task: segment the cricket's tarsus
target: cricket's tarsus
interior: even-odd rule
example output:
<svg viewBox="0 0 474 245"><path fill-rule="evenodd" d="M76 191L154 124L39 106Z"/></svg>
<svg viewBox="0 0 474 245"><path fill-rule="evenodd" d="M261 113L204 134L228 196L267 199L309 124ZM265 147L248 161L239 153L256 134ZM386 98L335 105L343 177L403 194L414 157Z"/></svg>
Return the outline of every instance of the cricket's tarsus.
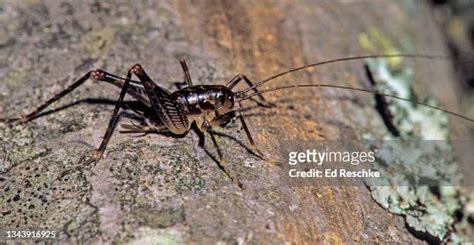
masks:
<svg viewBox="0 0 474 245"><path fill-rule="evenodd" d="M242 185L226 166L222 152L212 130L213 127L223 125L238 116L250 144L258 156L267 162L275 163L265 157L258 148L252 136L243 116L240 112L242 102L257 96L259 100L253 100L262 106L269 106L262 94L283 89L313 87L343 89L364 92L412 102L462 118L469 121L474 122L472 119L451 111L394 95L380 93L376 91L367 89L325 84L307 84L291 85L261 90L257 90L260 86L272 80L287 74L312 67L343 61L373 58L387 58L400 57L434 59L445 58L447 56L408 54L390 54L388 55L372 55L345 57L307 65L289 70L275 75L255 83L242 74L237 75L225 85L193 85L185 59L180 60L184 75L184 80L187 86L172 93L154 83L139 63L128 70L126 79L101 70L91 70L76 81L70 86L39 106L32 112L20 118L0 119L0 121L12 123L12 122L25 123L38 117L43 110L51 104L74 90L90 78L94 78L98 81L109 83L121 88L121 93L117 102L100 146L94 153L92 158L82 162L75 168L65 171L60 174L59 178L79 169L85 165L89 165L97 162L101 159L116 126L121 117L120 110L124 105L124 99L127 93L144 106L143 110L132 110L137 116L144 119L138 124L128 124L122 125L123 133L134 133L138 134L159 133L177 135L186 135L193 128L198 130L203 136L205 132L210 135L219 157L218 167L241 189ZM247 88L237 92L231 90L243 81L247 84ZM138 76L138 81L132 79L132 75ZM238 109L234 108L237 103Z"/></svg>

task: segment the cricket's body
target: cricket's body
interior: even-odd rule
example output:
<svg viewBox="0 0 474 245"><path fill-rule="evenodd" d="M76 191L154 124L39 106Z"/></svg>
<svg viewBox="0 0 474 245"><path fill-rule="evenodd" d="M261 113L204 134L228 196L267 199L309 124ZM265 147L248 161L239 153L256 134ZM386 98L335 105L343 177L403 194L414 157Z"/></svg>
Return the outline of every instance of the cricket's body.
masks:
<svg viewBox="0 0 474 245"><path fill-rule="evenodd" d="M231 112L234 106L234 96L232 91L224 85L198 85L184 88L171 93L163 89L156 89L148 93L153 97L156 98L162 102L161 107L157 109L162 112L154 117L150 115L152 119L147 122L147 127L159 132L167 131L177 135L185 134L190 130L193 123L196 123L197 128L203 133L213 124L218 123L217 119L221 116ZM142 85L132 82L127 93L144 104L153 113L154 111L149 100L145 99L146 91ZM115 80L112 84L116 85L117 87L122 88L125 82Z"/></svg>
<svg viewBox="0 0 474 245"><path fill-rule="evenodd" d="M197 86L191 86L177 91L171 94L171 98L178 102L184 109L184 113L187 115L189 122L189 131L191 123L195 122L198 128L203 132L207 129L212 122L215 122L218 117L231 111L234 106L234 96L232 91L228 88L222 85L199 85Z"/></svg>

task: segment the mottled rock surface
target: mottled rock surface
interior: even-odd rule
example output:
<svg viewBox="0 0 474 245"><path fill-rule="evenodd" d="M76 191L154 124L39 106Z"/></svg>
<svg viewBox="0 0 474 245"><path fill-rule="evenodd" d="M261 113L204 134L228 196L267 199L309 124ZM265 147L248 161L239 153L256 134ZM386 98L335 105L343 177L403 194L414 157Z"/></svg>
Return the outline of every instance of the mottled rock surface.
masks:
<svg viewBox="0 0 474 245"><path fill-rule="evenodd" d="M244 184L245 190L239 190L222 172L211 157L198 147L198 136L192 132L182 139L153 134L139 139L118 133L111 140L105 156L95 167L89 166L60 180L55 180L62 170L75 166L99 145L113 108L111 104L86 101L37 119L29 124L11 127L0 123L0 214L0 228L38 227L58 230L62 241L106 242L125 241L140 243L153 239L173 243L185 242L272 243L321 241L332 242L356 242L361 241L415 243L421 242L406 230L403 218L389 213L372 200L366 187L291 187L279 183L279 169L249 153L249 145L238 121L216 130L225 135L219 139L230 170ZM331 1L141 1L49 1L0 1L0 116L15 116L29 111L93 68L100 68L122 76L134 63L141 63L158 84L171 90L183 77L178 58L186 58L195 84L223 84L238 73L244 73L255 81L286 69L326 59L366 53L359 45L359 35L375 26L407 51L418 53L445 53L443 41L429 9L422 2L374 1L347 3ZM280 142L289 142L361 138L365 132L381 137L389 133L373 107L372 97L338 90L289 90L268 94L268 99L277 104L276 108L253 108L248 120L255 139L268 158L281 157ZM456 108L456 93L448 61L408 61L416 71L416 88L420 94L436 97L445 107ZM276 81L272 85L319 82L362 87L368 85L361 62L347 62L301 72ZM118 99L119 90L111 85L91 81L51 108L57 108L86 99L96 98ZM217 158L215 150L209 147L210 153ZM209 138L206 146L212 146Z"/></svg>

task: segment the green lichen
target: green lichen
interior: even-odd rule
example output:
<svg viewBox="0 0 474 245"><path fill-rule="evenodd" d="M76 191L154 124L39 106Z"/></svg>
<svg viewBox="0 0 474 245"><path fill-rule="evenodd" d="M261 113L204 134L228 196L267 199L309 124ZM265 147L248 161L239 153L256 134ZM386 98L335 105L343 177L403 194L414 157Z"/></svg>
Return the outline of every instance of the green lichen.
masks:
<svg viewBox="0 0 474 245"><path fill-rule="evenodd" d="M135 214L139 220L140 219L141 223L151 228L164 228L171 227L178 223L184 222L185 218L184 208L171 208L160 210L155 210L151 207L144 206L139 208L135 210Z"/></svg>
<svg viewBox="0 0 474 245"><path fill-rule="evenodd" d="M426 140L446 140L449 135L449 119L446 113L423 106L417 105L410 102L400 100L392 98L386 98L389 105L389 109L393 116L394 123L399 129L402 138L418 138ZM402 69L394 70L384 58L377 60L370 60L366 62L374 75L374 78L377 82L376 86L377 90L383 93L392 94L406 99L416 100L417 96L413 92L414 75L412 69L406 67ZM425 98L417 101L437 107L441 107L433 98Z"/></svg>
<svg viewBox="0 0 474 245"><path fill-rule="evenodd" d="M6 83L9 89L14 89L18 88L22 86L26 83L27 79L29 79L28 72L23 70L17 69L10 69L2 80Z"/></svg>
<svg viewBox="0 0 474 245"><path fill-rule="evenodd" d="M2 126L0 123L0 149L4 154L1 162L0 163L0 173L4 173L14 167L25 162L32 161L45 155L49 152L49 149L41 146L37 146L34 140L36 134L34 129L27 126L19 125L12 127L3 124Z"/></svg>
<svg viewBox="0 0 474 245"><path fill-rule="evenodd" d="M146 244L167 245L175 245L183 243L183 239L181 233L175 230L164 231L162 230L143 229L138 233L136 234L136 238L129 242L130 245L141 244Z"/></svg>
<svg viewBox="0 0 474 245"><path fill-rule="evenodd" d="M447 114L430 108L394 98L386 97L390 112L393 116L393 121L401 133L401 137L405 139L412 138L428 140L444 140L448 139L449 133L449 119ZM421 102L432 106L441 107L433 98L418 98L413 91L413 86L415 79L413 69L405 65L403 56L387 59L372 59L367 61L367 64L376 81L375 88L382 93L392 94L400 97ZM395 54L408 52L402 52L396 47L395 42L376 28L370 28L368 32L359 34L359 43L362 48L371 53ZM388 135L387 139L392 138Z"/></svg>
<svg viewBox="0 0 474 245"><path fill-rule="evenodd" d="M0 151L6 153L1 162L2 174L1 172L2 190L0 197L0 210L2 210L2 219L0 219L0 227L9 228L36 227L42 229L55 230L62 236L68 233L80 231L77 227L83 228L84 223L95 213L95 208L86 202L90 197L90 186L81 178L68 179L61 182L56 180L58 173L63 170L63 164L74 161L67 156L75 154L68 152L59 152L46 149L35 141L37 130L31 126L20 125L9 127L0 125L0 148L6 149Z"/></svg>
<svg viewBox="0 0 474 245"><path fill-rule="evenodd" d="M359 34L359 42L361 47L370 53L376 53L380 52L384 54L396 54L400 52L395 46L394 42L384 35L381 31L376 28L371 27L368 32ZM402 58L397 57L387 60L392 68L396 68L402 66Z"/></svg>
<svg viewBox="0 0 474 245"><path fill-rule="evenodd" d="M370 185L371 195L381 206L393 213L405 216L407 225L418 231L426 232L442 241L447 239L453 232L456 212L462 210L462 201L459 197L460 189L451 185L460 183L460 175L453 159L448 159L442 154L449 154L451 151L442 150L432 144L421 141L386 141L380 147L377 156L377 161L374 168L380 171L386 180L385 186ZM431 146L433 150L426 150L427 146ZM413 159L407 160L403 158L407 156ZM439 162L433 159L441 159Z"/></svg>
<svg viewBox="0 0 474 245"><path fill-rule="evenodd" d="M393 122L399 130L401 136L397 138L391 135L387 135L382 143L370 142L370 146L378 149L376 162L373 167L381 172L382 181L375 183L366 182L371 191L372 198L383 207L392 213L404 216L407 226L416 231L444 242L449 241L457 243L469 240L454 227L467 226L467 220L459 221L455 218L458 212L463 212L468 198L465 190L459 187L462 183L462 175L459 171L452 147L448 140L449 132L449 122L447 114L422 106L412 103L386 97L389 109L393 116ZM381 92L419 101L434 106L440 106L433 98L417 98L413 91L414 75L411 68L404 66L402 57L397 59L385 59L369 60L367 64L374 77L376 89ZM373 54L382 49L384 53L401 53L394 47L393 43L379 31L372 29L368 34L364 33L360 35L360 45ZM371 135L366 135L365 139L370 139Z"/></svg>
<svg viewBox="0 0 474 245"><path fill-rule="evenodd" d="M95 59L101 57L109 51L112 46L113 41L115 36L115 29L108 27L102 29L90 32L83 38L82 43L83 46L91 56L91 57Z"/></svg>

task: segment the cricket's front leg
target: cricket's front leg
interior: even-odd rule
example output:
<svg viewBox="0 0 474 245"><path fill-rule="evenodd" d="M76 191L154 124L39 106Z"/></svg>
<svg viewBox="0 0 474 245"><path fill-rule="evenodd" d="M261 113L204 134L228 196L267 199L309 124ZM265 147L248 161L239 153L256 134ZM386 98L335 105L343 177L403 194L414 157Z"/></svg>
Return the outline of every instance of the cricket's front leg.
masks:
<svg viewBox="0 0 474 245"><path fill-rule="evenodd" d="M238 84L242 81L244 81L247 85L249 87L253 87L254 85L254 83L246 76L242 74L238 74L229 81L225 86L229 88L230 89L232 89ZM262 94L258 94L257 96L258 96L260 100L259 101L255 101L257 104L263 107L268 107L268 108L276 106L272 103L269 103ZM253 91L257 93L259 93L259 92L258 88L252 88Z"/></svg>
<svg viewBox="0 0 474 245"><path fill-rule="evenodd" d="M202 123L199 129L205 132L209 133L209 134L218 154L219 159L218 166L229 178L232 182L233 182L241 189L243 189L243 186L237 178L232 175L226 166L226 162L224 158L223 154L213 132L211 123L206 119L202 122Z"/></svg>
<svg viewBox="0 0 474 245"><path fill-rule="evenodd" d="M259 149L253 138L242 113L240 112L242 107L241 103L239 101L239 109L231 111L225 114L219 116L209 122L209 127L211 128L219 125L220 126L237 117L239 119L244 130L248 140L254 152L253 154L257 156L263 160L274 165L275 163L273 160L266 158L262 152Z"/></svg>

